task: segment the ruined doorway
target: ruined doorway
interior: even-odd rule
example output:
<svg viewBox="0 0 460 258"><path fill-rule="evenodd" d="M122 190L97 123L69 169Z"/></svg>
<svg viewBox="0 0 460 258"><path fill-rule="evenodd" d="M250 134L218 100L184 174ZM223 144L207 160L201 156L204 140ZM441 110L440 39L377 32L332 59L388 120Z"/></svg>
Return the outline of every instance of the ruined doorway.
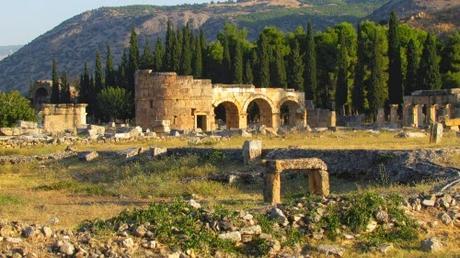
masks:
<svg viewBox="0 0 460 258"><path fill-rule="evenodd" d="M280 108L281 121L281 125L283 126L290 127L294 127L297 125L298 121L302 121L303 119L302 114L297 112L300 108L300 105L294 101L288 100L283 103Z"/></svg>
<svg viewBox="0 0 460 258"><path fill-rule="evenodd" d="M48 91L44 88L38 88L35 92L33 100L33 104L34 106L37 110L41 108L42 104L46 103L47 102L49 97L48 95Z"/></svg>
<svg viewBox="0 0 460 258"><path fill-rule="evenodd" d="M222 128L224 125L226 129L239 128L239 117L238 110L237 106L233 103L228 101L220 103L220 104L214 109L216 124L218 128Z"/></svg>
<svg viewBox="0 0 460 258"><path fill-rule="evenodd" d="M207 131L207 116L205 115L197 115L196 118L196 128L199 128L204 131Z"/></svg>
<svg viewBox="0 0 460 258"><path fill-rule="evenodd" d="M273 123L272 122L272 109L270 105L266 100L262 99L254 99L254 100L250 102L248 106L246 111L247 113L247 123L249 127L254 126L259 126L263 125L267 127L272 127Z"/></svg>

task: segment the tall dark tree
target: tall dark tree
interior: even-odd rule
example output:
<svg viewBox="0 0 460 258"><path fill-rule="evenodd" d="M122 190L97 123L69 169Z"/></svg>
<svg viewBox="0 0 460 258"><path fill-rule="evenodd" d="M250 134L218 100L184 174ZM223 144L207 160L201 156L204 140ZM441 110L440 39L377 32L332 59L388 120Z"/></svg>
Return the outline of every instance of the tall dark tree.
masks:
<svg viewBox="0 0 460 258"><path fill-rule="evenodd" d="M295 89L301 91L305 90L304 89L304 69L305 71L303 59L300 50L299 42L296 38L291 45L291 51L289 55L289 59L288 64L289 64L288 75L288 84L289 88Z"/></svg>
<svg viewBox="0 0 460 258"><path fill-rule="evenodd" d="M409 95L410 94L417 89L417 70L418 68L417 55L414 41L411 39L408 44L407 49L407 69L405 80L405 95Z"/></svg>
<svg viewBox="0 0 460 258"><path fill-rule="evenodd" d="M232 82L238 84L244 83L243 82L243 69L244 71L243 62L243 50L240 42L238 41L237 41L234 47L233 56L233 70L232 68L233 75Z"/></svg>
<svg viewBox="0 0 460 258"><path fill-rule="evenodd" d="M368 88L369 90L369 110L371 115L376 116L379 108L383 108L386 100L387 100L387 94L384 77L383 62L383 56L381 52L382 47L382 40L376 32L374 38L372 46L373 47L370 68L370 75Z"/></svg>
<svg viewBox="0 0 460 258"><path fill-rule="evenodd" d="M252 62L250 58L247 58L245 63L244 78L244 83L248 84L252 84L254 83L254 79L253 68Z"/></svg>
<svg viewBox="0 0 460 258"><path fill-rule="evenodd" d="M207 67L206 60L206 55L207 55L206 51L208 46L207 41L207 40L203 31L203 30L200 29L199 36L199 40L201 48L202 54L202 65L203 69L202 74L203 76L205 73L205 68Z"/></svg>
<svg viewBox="0 0 460 258"><path fill-rule="evenodd" d="M339 43L338 62L337 66L338 70L337 75L337 81L335 101L336 101L336 107L339 113L343 115L346 113L346 106L348 103L348 94L349 90L348 81L348 69L349 63L347 45L345 35L343 30L341 30L339 36Z"/></svg>
<svg viewBox="0 0 460 258"><path fill-rule="evenodd" d="M52 89L50 99L51 103L56 104L60 103L60 85L58 73L57 68L57 63L55 59L53 59L52 64Z"/></svg>
<svg viewBox="0 0 460 258"><path fill-rule="evenodd" d="M259 86L263 88L269 87L270 83L270 57L269 50L270 52L268 40L265 34L263 33L262 33L259 35L257 51L258 53L258 65L259 63L258 72L258 78Z"/></svg>
<svg viewBox="0 0 460 258"><path fill-rule="evenodd" d="M121 62L118 68L118 73L117 84L126 89L128 89L128 80L127 76L128 70L128 56L126 50L125 48L122 53Z"/></svg>
<svg viewBox="0 0 460 258"><path fill-rule="evenodd" d="M90 76L87 64L86 62L84 65L83 73L81 76L80 82L79 103L84 103L88 104L87 111L90 116L94 115L94 98L96 95L94 89L91 84L90 80Z"/></svg>
<svg viewBox="0 0 460 258"><path fill-rule="evenodd" d="M63 103L69 103L71 102L71 98L70 85L67 76L68 75L64 72L61 77L61 87L62 85L61 91L60 102Z"/></svg>
<svg viewBox="0 0 460 258"><path fill-rule="evenodd" d="M306 39L305 62L305 78L304 85L306 99L317 101L317 75L316 52L316 48L314 38L314 34L311 23L308 23L307 30Z"/></svg>
<svg viewBox="0 0 460 258"><path fill-rule="evenodd" d="M163 44L160 38L157 38L154 55L154 70L157 71L161 72L165 70L164 66L164 62L165 52Z"/></svg>
<svg viewBox="0 0 460 258"><path fill-rule="evenodd" d="M187 23L187 25L183 28L182 32L183 38L182 50L181 63L181 74L186 75L190 75L193 73L192 64L192 34L191 32L189 23Z"/></svg>
<svg viewBox="0 0 460 258"><path fill-rule="evenodd" d="M94 79L95 83L95 87L96 93L98 93L104 88L104 84L103 79L104 78L102 65L100 56L99 52L96 52L95 66Z"/></svg>
<svg viewBox="0 0 460 258"><path fill-rule="evenodd" d="M271 84L273 87L277 87L286 88L287 86L287 79L285 63L284 57L282 52L275 48L274 50L273 48L272 56L274 56L274 58L271 63L271 67L270 72L272 76L271 77Z"/></svg>
<svg viewBox="0 0 460 258"><path fill-rule="evenodd" d="M174 53L175 53L174 49L177 43L176 42L176 35L175 35L171 21L168 21L166 35L165 51L164 62L164 70L169 71L174 71L174 57L175 57Z"/></svg>
<svg viewBox="0 0 460 258"><path fill-rule="evenodd" d="M366 109L368 104L367 99L367 90L364 83L365 79L365 62L366 57L365 50L365 41L363 38L363 33L362 28L360 24L358 24L358 28L357 32L358 36L357 42L357 60L355 68L354 84L352 92L352 102L353 110L358 113L363 113Z"/></svg>
<svg viewBox="0 0 460 258"><path fill-rule="evenodd" d="M389 69L388 90L389 88L389 104L402 104L404 92L403 87L403 81L401 55L401 47L399 35L399 22L395 12L393 11L390 16L389 22L388 39L388 47Z"/></svg>
<svg viewBox="0 0 460 258"><path fill-rule="evenodd" d="M140 63L139 68L142 69L153 69L154 67L154 56L151 48L150 43L147 39L144 46L143 52Z"/></svg>
<svg viewBox="0 0 460 258"><path fill-rule="evenodd" d="M226 37L224 37L222 44L223 44L224 50L223 54L222 71L222 76L225 83L230 83L232 80L231 74L232 68L232 63L230 50L229 43L229 39Z"/></svg>
<svg viewBox="0 0 460 258"><path fill-rule="evenodd" d="M203 55L204 49L202 49L201 37L196 37L194 41L195 47L195 49L193 59L193 73L194 77L199 78L201 78L203 75Z"/></svg>
<svg viewBox="0 0 460 258"><path fill-rule="evenodd" d="M181 64L183 40L183 35L182 30L178 29L176 31L176 35L173 48L173 61L172 59L173 70L171 71L174 71L178 73L181 71Z"/></svg>
<svg viewBox="0 0 460 258"><path fill-rule="evenodd" d="M105 76L105 82L106 86L112 86L116 85L116 74L114 68L113 62L113 58L110 46L108 44L107 47L106 59Z"/></svg>
<svg viewBox="0 0 460 258"><path fill-rule="evenodd" d="M131 32L130 40L129 45L129 53L128 64L127 75L128 89L129 95L133 97L134 95L135 72L138 70L139 66L139 61L140 57L139 56L138 39L137 32L136 34L134 27Z"/></svg>
<svg viewBox="0 0 460 258"><path fill-rule="evenodd" d="M432 89L440 89L442 84L441 79L436 48L436 41L434 36L430 33L429 33L424 43L424 48L418 71L418 81L419 89L429 90Z"/></svg>

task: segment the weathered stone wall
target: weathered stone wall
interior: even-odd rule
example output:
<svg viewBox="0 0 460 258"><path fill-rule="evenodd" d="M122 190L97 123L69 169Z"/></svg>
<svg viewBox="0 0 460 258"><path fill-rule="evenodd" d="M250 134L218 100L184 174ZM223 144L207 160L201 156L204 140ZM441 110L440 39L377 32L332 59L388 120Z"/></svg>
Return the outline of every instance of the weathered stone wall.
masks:
<svg viewBox="0 0 460 258"><path fill-rule="evenodd" d="M43 127L44 131L50 133L54 134L61 133L67 131L76 131L77 128L86 125L86 108L87 104L44 104L41 111L43 116Z"/></svg>
<svg viewBox="0 0 460 258"><path fill-rule="evenodd" d="M327 109L322 109L316 108L318 109L309 109L308 112L308 125L311 127L325 127L329 128L337 126L336 125L336 115L335 111L331 111Z"/></svg>
<svg viewBox="0 0 460 258"><path fill-rule="evenodd" d="M256 103L261 114L257 119L258 124L273 128L277 128L284 124L288 124L291 126L306 125L306 115L304 97L304 93L276 88L266 88L262 89L256 88L252 85L238 85L212 84L210 80L198 80L190 76L179 76L175 73L155 73L150 70L142 70L136 72L136 94L135 98L136 110L136 124L145 128L153 129L162 121L170 121L170 129L189 130L200 128L206 131L217 129L215 111L221 104L225 112L226 128L248 128L248 110L252 102Z"/></svg>

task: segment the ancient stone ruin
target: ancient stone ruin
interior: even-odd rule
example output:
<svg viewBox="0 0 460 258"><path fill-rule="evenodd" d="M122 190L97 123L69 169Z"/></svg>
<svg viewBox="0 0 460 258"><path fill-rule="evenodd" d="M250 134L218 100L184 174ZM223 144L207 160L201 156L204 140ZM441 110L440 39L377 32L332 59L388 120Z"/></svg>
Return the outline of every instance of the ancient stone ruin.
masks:
<svg viewBox="0 0 460 258"><path fill-rule="evenodd" d="M43 126L44 132L53 133L62 133L66 131L76 131L80 127L86 125L86 110L87 104L42 104Z"/></svg>
<svg viewBox="0 0 460 258"><path fill-rule="evenodd" d="M306 127L306 120L305 97L304 93L288 89L274 88L257 88L253 85L238 85L212 84L211 80L195 79L191 76L179 76L175 73L155 73L150 70L143 70L136 73L135 88L136 124L144 128L164 131L164 126L176 130L189 130L200 129L204 131L211 131L220 128L230 129L235 128L246 128L252 125L263 126L270 128L277 129L282 126L294 127L299 126Z"/></svg>
<svg viewBox="0 0 460 258"><path fill-rule="evenodd" d="M264 199L264 202L268 202L272 204L277 204L281 203L281 173L287 170L299 170L308 174L308 188L310 193L321 196L329 196L329 175L327 171L327 165L322 160L315 158L305 158L301 159L265 160L266 169L265 174Z"/></svg>

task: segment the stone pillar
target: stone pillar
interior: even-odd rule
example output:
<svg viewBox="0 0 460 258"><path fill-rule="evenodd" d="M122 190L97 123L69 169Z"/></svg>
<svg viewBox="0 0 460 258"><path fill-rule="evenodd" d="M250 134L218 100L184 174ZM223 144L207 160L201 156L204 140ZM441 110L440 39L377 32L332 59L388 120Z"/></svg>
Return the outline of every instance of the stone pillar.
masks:
<svg viewBox="0 0 460 258"><path fill-rule="evenodd" d="M398 111L399 107L400 106L396 104L392 104L390 107L390 121L392 125L397 125L400 121Z"/></svg>
<svg viewBox="0 0 460 258"><path fill-rule="evenodd" d="M250 140L244 142L242 154L244 162L244 164L249 164L260 160L262 153L262 141L258 140Z"/></svg>
<svg viewBox="0 0 460 258"><path fill-rule="evenodd" d="M403 105L403 113L402 122L402 126L411 126L411 122L409 121L410 117L410 110L411 106L407 105Z"/></svg>
<svg viewBox="0 0 460 258"><path fill-rule="evenodd" d="M384 125L385 121L385 115L384 110L383 108L379 108L378 110L376 122L378 127L382 127Z"/></svg>
<svg viewBox="0 0 460 258"><path fill-rule="evenodd" d="M273 204L273 205L281 203L281 174L276 171L266 171L265 176L264 197L264 202Z"/></svg>
<svg viewBox="0 0 460 258"><path fill-rule="evenodd" d="M276 130L280 127L281 121L280 113L272 113L272 128Z"/></svg>
<svg viewBox="0 0 460 258"><path fill-rule="evenodd" d="M417 105L417 122L418 120L417 124L418 126L416 127L424 127L425 125L425 123L423 111L423 105Z"/></svg>
<svg viewBox="0 0 460 258"><path fill-rule="evenodd" d="M241 114L239 117L239 128L242 129L246 129L248 127L247 122L247 114Z"/></svg>
<svg viewBox="0 0 460 258"><path fill-rule="evenodd" d="M315 195L324 196L328 196L330 192L329 185L329 175L327 171L321 170L313 170L308 173L308 182L309 186L308 188L310 193Z"/></svg>
<svg viewBox="0 0 460 258"><path fill-rule="evenodd" d="M418 109L419 111L419 105L413 105L411 108L411 112L412 114L411 119L411 123L410 121L412 127L417 128L419 127L419 120L418 116L419 114Z"/></svg>
<svg viewBox="0 0 460 258"><path fill-rule="evenodd" d="M334 111L330 111L329 116L328 127L331 128L335 128L336 126L336 112Z"/></svg>
<svg viewBox="0 0 460 258"><path fill-rule="evenodd" d="M436 114L437 106L435 103L434 105L430 105L427 109L427 123L431 125L437 123L437 119Z"/></svg>
<svg viewBox="0 0 460 258"><path fill-rule="evenodd" d="M430 143L437 144L439 144L441 141L443 134L443 125L440 123L436 123L432 124L430 136Z"/></svg>
<svg viewBox="0 0 460 258"><path fill-rule="evenodd" d="M445 107L446 119L449 119L453 117L452 114L453 116L452 108L452 104L446 104Z"/></svg>

